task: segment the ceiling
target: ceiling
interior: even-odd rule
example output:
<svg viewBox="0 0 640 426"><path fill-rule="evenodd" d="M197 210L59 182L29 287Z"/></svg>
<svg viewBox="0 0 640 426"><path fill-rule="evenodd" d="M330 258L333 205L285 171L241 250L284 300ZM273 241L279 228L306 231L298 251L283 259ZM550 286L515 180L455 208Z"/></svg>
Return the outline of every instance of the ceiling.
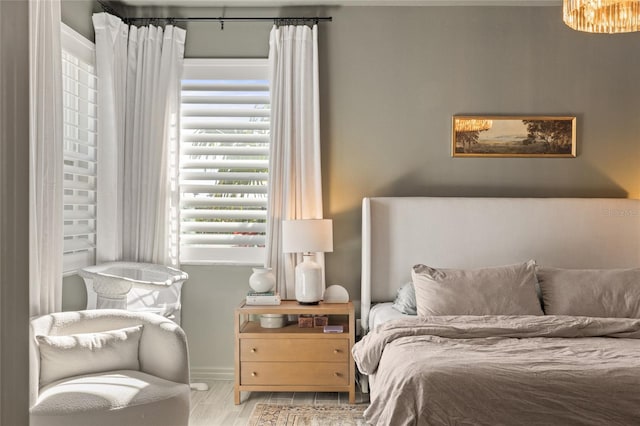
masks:
<svg viewBox="0 0 640 426"><path fill-rule="evenodd" d="M562 5L562 0L122 0L125 4L136 6L172 6L195 7L270 7L293 6L474 6L558 6Z"/></svg>

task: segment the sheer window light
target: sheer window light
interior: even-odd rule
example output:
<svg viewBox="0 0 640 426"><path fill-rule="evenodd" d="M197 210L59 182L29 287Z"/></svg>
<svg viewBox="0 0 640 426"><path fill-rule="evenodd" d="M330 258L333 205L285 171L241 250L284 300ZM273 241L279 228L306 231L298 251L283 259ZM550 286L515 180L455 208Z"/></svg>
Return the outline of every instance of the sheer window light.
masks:
<svg viewBox="0 0 640 426"><path fill-rule="evenodd" d="M63 89L64 139L64 210L63 214L64 224L64 243L63 270L65 274L75 273L77 269L95 264L96 220L96 176L97 80L95 66L95 45L62 23L62 67Z"/></svg>
<svg viewBox="0 0 640 426"><path fill-rule="evenodd" d="M180 167L181 216L180 225L180 259L182 263L216 263L263 264L265 255L265 244L269 147L270 106L267 60L185 60L182 85Z"/></svg>

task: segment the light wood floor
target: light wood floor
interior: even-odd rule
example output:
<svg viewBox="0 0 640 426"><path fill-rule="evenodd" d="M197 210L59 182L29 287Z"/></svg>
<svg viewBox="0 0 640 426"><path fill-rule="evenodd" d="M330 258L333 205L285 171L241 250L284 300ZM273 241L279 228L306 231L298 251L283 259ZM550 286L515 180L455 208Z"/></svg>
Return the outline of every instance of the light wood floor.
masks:
<svg viewBox="0 0 640 426"><path fill-rule="evenodd" d="M290 404L348 404L348 393L260 392L242 393L242 401L241 405L234 405L233 394L234 385L233 381L213 381L209 383L209 391L191 391L191 401L190 426L246 426L253 409L257 403ZM368 395L356 392L356 403L368 402Z"/></svg>

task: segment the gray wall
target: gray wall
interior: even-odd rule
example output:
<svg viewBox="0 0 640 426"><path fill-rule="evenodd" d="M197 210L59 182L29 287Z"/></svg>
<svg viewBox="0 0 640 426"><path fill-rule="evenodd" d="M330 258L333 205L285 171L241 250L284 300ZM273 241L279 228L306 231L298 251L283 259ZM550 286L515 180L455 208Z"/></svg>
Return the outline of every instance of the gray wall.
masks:
<svg viewBox="0 0 640 426"><path fill-rule="evenodd" d="M28 380L29 366L28 362L29 274L29 184L29 57L28 2L16 1L0 1L0 379L0 426L20 426L28 424L29 395Z"/></svg>
<svg viewBox="0 0 640 426"><path fill-rule="evenodd" d="M95 12L101 12L102 9L96 0L61 0L61 12L62 22L69 26L89 40L94 41L94 33L91 15Z"/></svg>
<svg viewBox="0 0 640 426"><path fill-rule="evenodd" d="M359 299L360 257L360 206L362 197L395 195L565 197L640 197L640 168L636 167L640 152L640 86L635 81L640 72L640 55L636 54L640 33L610 36L578 33L563 26L560 7L347 7L319 10L319 14L333 15L333 23L320 25L321 130L325 216L334 219L334 252L326 255L328 284L342 284L354 299ZM451 116L455 114L551 114L574 115L578 117L578 157L574 159L516 159L450 158ZM199 377L222 377L233 370L233 310L246 291L250 267L184 266L191 276L183 291L183 324L190 340L192 366ZM222 33L217 24L190 23L188 27L186 57L267 57L269 24L227 24ZM79 281L66 280L65 296L84 292ZM247 10L244 15L268 14L273 11Z"/></svg>
<svg viewBox="0 0 640 426"><path fill-rule="evenodd" d="M483 196L640 197L640 170L637 166L640 152L640 86L634 83L640 69L640 56L629 54L640 41L640 33L613 36L578 33L562 24L560 7L473 7L426 8L344 8L334 14L335 22L323 28L321 64L323 167L325 214L335 219L335 252L327 256L327 281L345 285L355 299L359 295L360 209L361 197L422 195L453 196ZM565 114L578 116L578 157L574 159L454 158L450 157L451 115L464 113L511 114Z"/></svg>

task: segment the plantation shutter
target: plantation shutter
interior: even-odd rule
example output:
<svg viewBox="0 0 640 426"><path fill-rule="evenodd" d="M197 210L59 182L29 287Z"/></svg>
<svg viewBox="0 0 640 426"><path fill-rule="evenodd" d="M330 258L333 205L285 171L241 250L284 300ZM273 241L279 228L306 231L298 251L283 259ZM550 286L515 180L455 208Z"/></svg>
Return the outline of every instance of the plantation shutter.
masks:
<svg viewBox="0 0 640 426"><path fill-rule="evenodd" d="M64 160L63 202L64 238L63 271L67 274L74 273L77 269L95 264L96 222L96 174L97 80L95 66L95 49L93 44L63 24L62 29L62 76L63 80Z"/></svg>
<svg viewBox="0 0 640 426"><path fill-rule="evenodd" d="M193 61L185 61L185 77L182 83L180 181L181 202L180 239L181 263L263 263L267 212L267 190L269 143L269 86L266 77L266 67L255 66L256 61L219 60L195 61L200 66L194 66Z"/></svg>

